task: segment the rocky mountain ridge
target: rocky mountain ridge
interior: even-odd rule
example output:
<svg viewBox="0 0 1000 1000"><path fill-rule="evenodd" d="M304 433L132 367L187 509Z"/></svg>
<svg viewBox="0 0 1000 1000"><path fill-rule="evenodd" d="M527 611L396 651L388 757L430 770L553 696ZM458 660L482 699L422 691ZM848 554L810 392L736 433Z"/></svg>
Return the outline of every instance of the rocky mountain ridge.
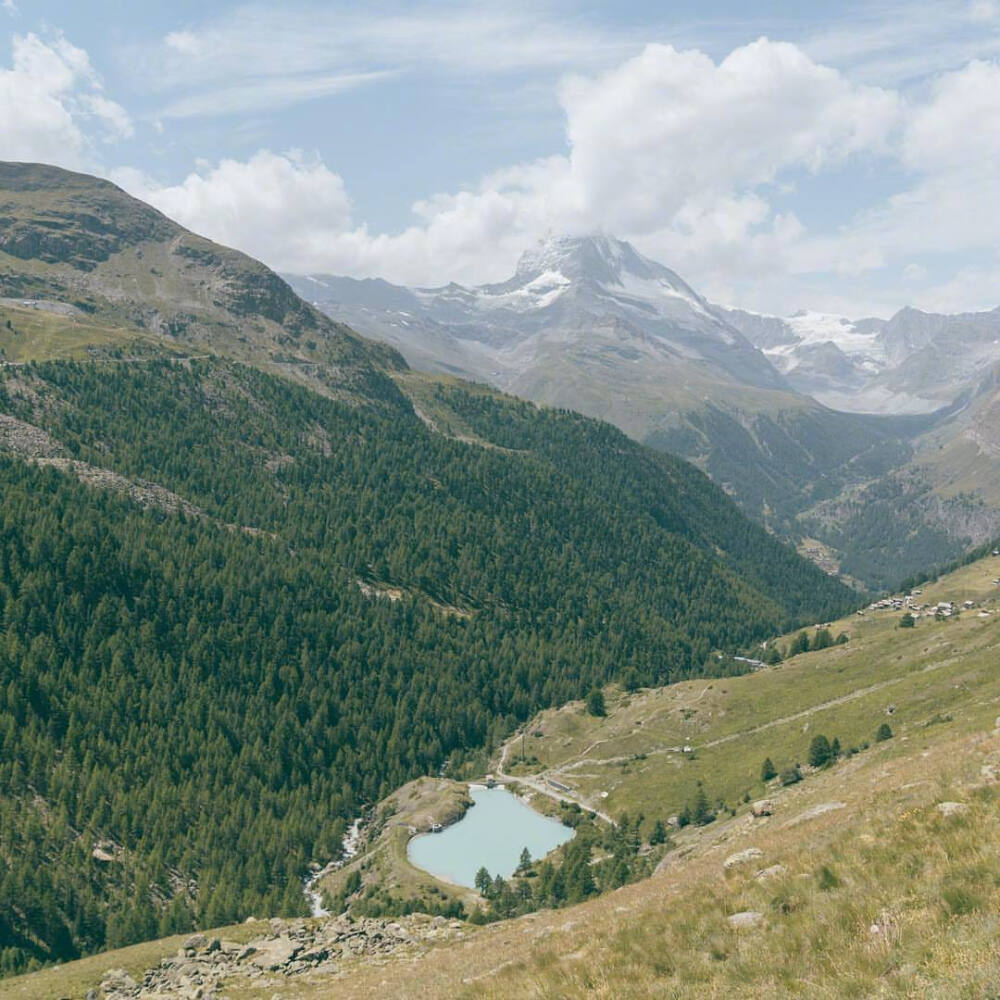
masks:
<svg viewBox="0 0 1000 1000"><path fill-rule="evenodd" d="M0 162L0 299L30 308L41 300L73 321L81 317L94 324L115 328L145 345L170 354L206 350L270 367L321 364L348 382L370 369L395 370L406 367L401 357L387 347L368 341L301 300L284 280L258 261L188 231L109 182L42 164Z"/></svg>

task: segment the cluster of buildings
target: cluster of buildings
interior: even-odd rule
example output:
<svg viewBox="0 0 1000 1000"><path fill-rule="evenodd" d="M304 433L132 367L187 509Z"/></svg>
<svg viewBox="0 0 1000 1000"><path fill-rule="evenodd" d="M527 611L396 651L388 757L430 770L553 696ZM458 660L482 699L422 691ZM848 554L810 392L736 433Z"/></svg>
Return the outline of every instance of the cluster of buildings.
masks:
<svg viewBox="0 0 1000 1000"><path fill-rule="evenodd" d="M935 603L920 603L918 599L922 594L922 590L916 589L907 595L887 597L871 603L868 607L868 611L888 610L909 612L915 620L921 617L946 618L957 616L960 612L974 610L977 606L975 601L967 600L959 604L952 601L942 601ZM993 613L984 609L979 612L979 617L988 617ZM863 610L857 614L864 614Z"/></svg>

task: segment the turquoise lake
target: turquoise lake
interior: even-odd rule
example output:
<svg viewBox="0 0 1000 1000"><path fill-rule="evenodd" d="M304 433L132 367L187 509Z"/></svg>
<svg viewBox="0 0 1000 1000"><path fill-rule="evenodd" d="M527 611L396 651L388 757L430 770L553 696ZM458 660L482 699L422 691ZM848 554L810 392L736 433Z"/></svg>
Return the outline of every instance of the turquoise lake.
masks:
<svg viewBox="0 0 1000 1000"><path fill-rule="evenodd" d="M501 787L490 789L475 785L469 790L474 803L461 820L439 833L422 834L410 839L408 846L408 858L412 864L442 879L472 888L476 872L484 865L492 875L510 876L517 868L522 850L527 847L533 859L539 859L574 836L572 829L535 811L514 795Z"/></svg>

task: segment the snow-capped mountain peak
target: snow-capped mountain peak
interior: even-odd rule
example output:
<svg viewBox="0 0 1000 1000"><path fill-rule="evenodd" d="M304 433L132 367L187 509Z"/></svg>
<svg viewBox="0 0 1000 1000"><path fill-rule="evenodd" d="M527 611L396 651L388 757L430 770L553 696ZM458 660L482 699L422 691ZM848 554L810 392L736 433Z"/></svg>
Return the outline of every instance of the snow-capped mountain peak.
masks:
<svg viewBox="0 0 1000 1000"><path fill-rule="evenodd" d="M473 290L480 309L513 309L519 312L546 310L568 294L575 306L596 315L605 312L624 315L637 314L647 318L658 317L699 327L709 327L726 342L732 342L733 332L724 328L710 312L707 303L673 271L639 253L630 243L603 235L579 237L560 236L545 240L522 254L513 276L506 282L481 286Z"/></svg>
<svg viewBox="0 0 1000 1000"><path fill-rule="evenodd" d="M437 366L485 377L504 388L518 389L520 376L542 367L565 363L571 356L588 365L602 357L612 366L646 365L650 371L661 369L682 382L718 378L763 388L788 388L765 356L672 270L642 255L629 243L602 234L552 237L523 252L512 276L505 282L468 287L452 284L436 288L399 288L357 284L356 295L347 279L326 279L329 289L310 281L308 293L327 311L367 332L374 332L397 346L419 366L430 360ZM377 313L374 296L383 295L386 307Z"/></svg>

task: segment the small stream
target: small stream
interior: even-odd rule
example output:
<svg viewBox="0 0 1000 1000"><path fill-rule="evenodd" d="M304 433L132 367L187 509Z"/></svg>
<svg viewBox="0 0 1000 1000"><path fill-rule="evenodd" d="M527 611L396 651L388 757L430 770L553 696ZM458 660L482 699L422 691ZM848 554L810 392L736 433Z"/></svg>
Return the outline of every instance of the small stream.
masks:
<svg viewBox="0 0 1000 1000"><path fill-rule="evenodd" d="M355 819L345 835L342 844L343 855L339 860L329 862L324 868L304 878L303 891L309 903L311 916L316 917L330 916L329 911L322 906L322 895L317 886L322 878L346 864L357 854L360 842L360 834L362 818Z"/></svg>

